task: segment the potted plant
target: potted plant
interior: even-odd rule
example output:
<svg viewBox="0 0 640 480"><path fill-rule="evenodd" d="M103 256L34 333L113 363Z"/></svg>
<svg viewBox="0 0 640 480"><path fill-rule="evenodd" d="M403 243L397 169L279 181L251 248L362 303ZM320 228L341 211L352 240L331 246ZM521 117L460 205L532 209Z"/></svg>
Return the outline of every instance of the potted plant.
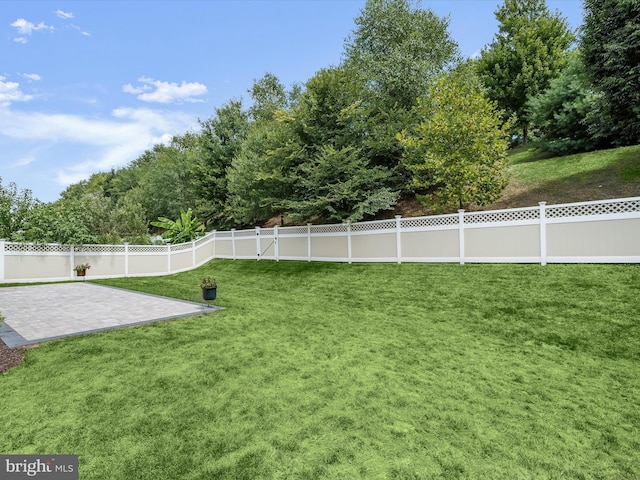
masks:
<svg viewBox="0 0 640 480"><path fill-rule="evenodd" d="M200 286L202 290L203 300L207 301L216 299L217 288L217 284L215 279L210 276L206 276L202 278Z"/></svg>
<svg viewBox="0 0 640 480"><path fill-rule="evenodd" d="M74 268L75 271L77 276L82 277L86 276L86 271L91 268L91 265L87 263L82 263L84 264L77 264Z"/></svg>

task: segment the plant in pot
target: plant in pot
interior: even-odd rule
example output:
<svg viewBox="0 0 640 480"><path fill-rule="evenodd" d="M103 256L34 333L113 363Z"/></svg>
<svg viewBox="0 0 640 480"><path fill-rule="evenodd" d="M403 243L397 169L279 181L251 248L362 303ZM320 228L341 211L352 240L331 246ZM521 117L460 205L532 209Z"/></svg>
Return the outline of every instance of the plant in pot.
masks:
<svg viewBox="0 0 640 480"><path fill-rule="evenodd" d="M82 277L86 276L86 271L91 268L91 265L87 263L81 263L83 264L79 264L75 265L74 270L75 271L77 276Z"/></svg>
<svg viewBox="0 0 640 480"><path fill-rule="evenodd" d="M203 300L207 301L216 299L217 288L217 284L215 279L210 276L206 276L202 278L200 286L202 290Z"/></svg>

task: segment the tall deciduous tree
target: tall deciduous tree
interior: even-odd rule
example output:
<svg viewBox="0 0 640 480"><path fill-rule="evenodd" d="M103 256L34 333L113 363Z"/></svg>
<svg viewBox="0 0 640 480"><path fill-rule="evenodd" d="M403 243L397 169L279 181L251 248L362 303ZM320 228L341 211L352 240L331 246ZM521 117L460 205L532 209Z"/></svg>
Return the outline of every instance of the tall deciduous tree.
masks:
<svg viewBox="0 0 640 480"><path fill-rule="evenodd" d="M459 49L447 31L449 19L439 17L430 9L422 7L421 3L408 0L368 0L355 22L355 29L345 42L344 60L342 66L360 87L359 97L362 101L358 115L353 118L353 124L360 132L361 143L352 146L359 148L371 165L387 167L392 171L396 183L394 188L401 188L406 184L409 174L400 160L402 151L395 139L397 132L412 122L411 111L418 97L424 97L433 78L459 59Z"/></svg>
<svg viewBox="0 0 640 480"><path fill-rule="evenodd" d="M433 85L426 100L420 100L416 110L423 120L410 131L403 131L398 137L405 150L403 160L414 173L414 186L426 194L419 197L425 205L451 206L456 203L460 209L467 204L483 205L496 200L506 185L505 164L508 142L509 122L504 123L499 112L485 95L480 80L469 64L463 64L451 73L442 75Z"/></svg>
<svg viewBox="0 0 640 480"><path fill-rule="evenodd" d="M458 56L458 48L447 32L448 20L438 17L432 10L421 8L420 2L414 3L407 0L368 0L360 15L355 19L356 29L347 39L345 45L345 65L368 88L379 95L384 107L412 108L417 98L424 95L431 80Z"/></svg>
<svg viewBox="0 0 640 480"><path fill-rule="evenodd" d="M392 172L387 166L374 165L363 152L363 132L357 128L356 123L364 114L359 88L346 70L339 67L321 70L307 82L305 91L300 97L296 108L292 109L289 120L296 143L300 146L300 164L291 170L294 186L291 197L284 202L287 212L291 218L300 221L358 221L366 216L391 207L398 197L398 192L392 188Z"/></svg>
<svg viewBox="0 0 640 480"><path fill-rule="evenodd" d="M499 31L491 44L484 48L477 63L478 70L488 91L489 97L497 102L500 108L510 115L516 113L523 143L527 143L530 120L527 110L527 103L529 99L548 88L550 81L557 76L565 64L565 53L574 41L574 35L570 30L567 22L558 12L551 13L544 0L505 0L503 5L495 12L499 25Z"/></svg>
<svg viewBox="0 0 640 480"><path fill-rule="evenodd" d="M228 190L227 171L231 165L234 157L239 153L249 127L248 111L244 111L241 100L233 100L215 110L215 116L201 123L197 158L193 165L193 181L197 204L196 213L208 223L213 223L219 226L227 226L228 222L227 215Z"/></svg>
<svg viewBox="0 0 640 480"><path fill-rule="evenodd" d="M601 115L604 119L594 133L601 137L610 137L614 144L623 145L640 143L640 3L636 0L584 0L584 6L586 12L581 43L581 48L588 73L597 90L603 93L603 102L601 108Z"/></svg>

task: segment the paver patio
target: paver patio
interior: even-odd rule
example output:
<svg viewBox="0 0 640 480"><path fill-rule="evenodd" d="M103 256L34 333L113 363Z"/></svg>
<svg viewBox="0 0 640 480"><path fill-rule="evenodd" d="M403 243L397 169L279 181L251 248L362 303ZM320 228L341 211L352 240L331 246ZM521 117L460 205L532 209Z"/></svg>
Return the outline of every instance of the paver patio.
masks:
<svg viewBox="0 0 640 480"><path fill-rule="evenodd" d="M222 308L215 306L186 301L83 282L36 285L0 288L0 311L5 318L0 329L0 338L10 347L32 344L69 336L187 316L211 312Z"/></svg>

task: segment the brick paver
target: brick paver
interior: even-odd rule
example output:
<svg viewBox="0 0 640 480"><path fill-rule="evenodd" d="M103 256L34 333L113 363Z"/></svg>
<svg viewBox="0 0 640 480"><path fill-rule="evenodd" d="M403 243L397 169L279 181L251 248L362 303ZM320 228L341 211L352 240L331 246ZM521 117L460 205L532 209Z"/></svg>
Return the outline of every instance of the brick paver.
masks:
<svg viewBox="0 0 640 480"><path fill-rule="evenodd" d="M31 344L68 336L186 316L205 313L220 309L219 307L184 301L83 282L24 286L0 288L0 311L5 318L0 330L0 337L10 347Z"/></svg>

